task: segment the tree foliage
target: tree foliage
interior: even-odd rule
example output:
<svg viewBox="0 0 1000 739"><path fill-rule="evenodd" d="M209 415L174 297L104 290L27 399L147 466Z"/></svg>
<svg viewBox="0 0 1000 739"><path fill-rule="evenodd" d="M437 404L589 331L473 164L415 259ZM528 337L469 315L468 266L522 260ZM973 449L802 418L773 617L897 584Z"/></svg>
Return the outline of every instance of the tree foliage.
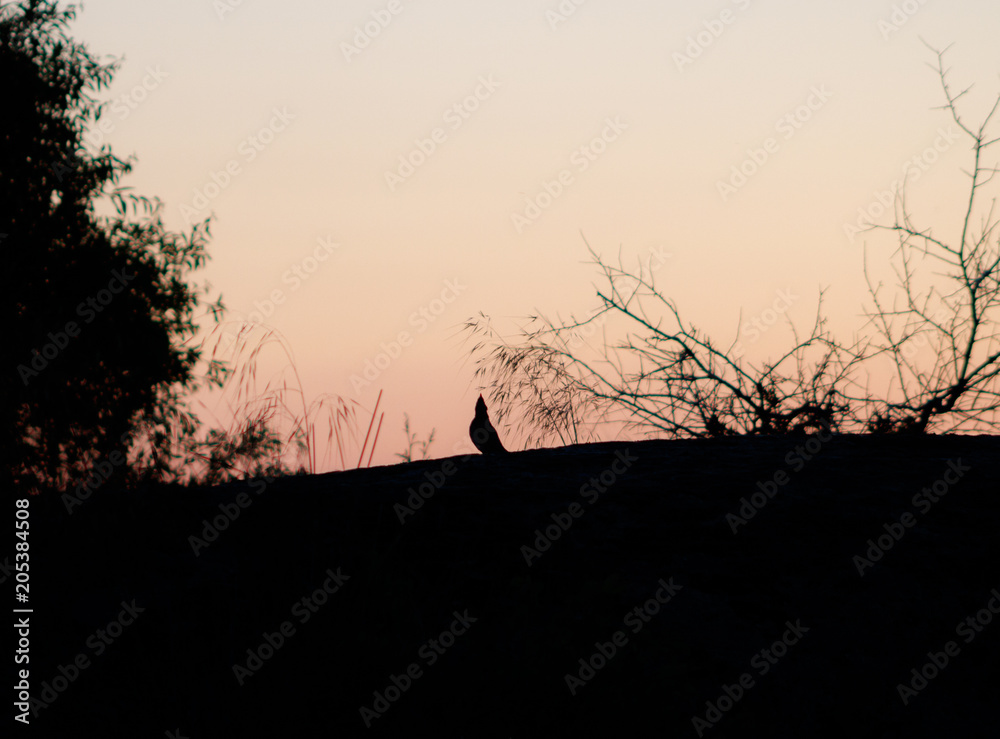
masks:
<svg viewBox="0 0 1000 739"><path fill-rule="evenodd" d="M116 156L106 144L96 151L87 145L85 133L106 111L96 95L110 84L119 62L103 63L66 33L76 9L38 0L0 5L0 75L3 105L0 127L0 231L6 259L3 275L11 361L4 376L4 421L11 436L4 453L12 456L6 466L17 485L61 488L99 468L121 474L164 476L198 423L183 403L184 394L198 385L193 371L200 353L189 341L196 333L195 317L205 291L189 282L191 273L206 264L207 220L181 235L164 227L159 201L136 196L120 183L133 164ZM96 205L102 201L114 204L114 216L99 216ZM208 307L216 316L222 310L221 299ZM213 367L208 380L218 380L222 367Z"/></svg>

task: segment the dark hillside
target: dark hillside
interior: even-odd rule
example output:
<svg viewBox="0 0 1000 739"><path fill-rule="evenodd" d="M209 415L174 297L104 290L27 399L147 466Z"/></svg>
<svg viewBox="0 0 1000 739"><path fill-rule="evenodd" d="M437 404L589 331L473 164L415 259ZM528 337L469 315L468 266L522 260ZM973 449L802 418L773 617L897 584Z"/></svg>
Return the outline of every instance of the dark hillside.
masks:
<svg viewBox="0 0 1000 739"><path fill-rule="evenodd" d="M196 491L98 492L68 513L59 498L32 499L32 692L50 704L31 720L38 736L164 737L313 736L622 736L630 729L649 729L658 736L995 737L1000 678L1000 437L802 438L600 443L492 457L457 458ZM402 507L421 485L431 496L409 512ZM79 654L86 663L75 675L70 667Z"/></svg>

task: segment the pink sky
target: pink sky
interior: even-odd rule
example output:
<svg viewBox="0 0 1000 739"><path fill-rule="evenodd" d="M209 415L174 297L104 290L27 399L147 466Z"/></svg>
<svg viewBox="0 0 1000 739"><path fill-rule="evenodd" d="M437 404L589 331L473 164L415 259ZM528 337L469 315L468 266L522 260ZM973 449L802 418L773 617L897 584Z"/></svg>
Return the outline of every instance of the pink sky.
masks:
<svg viewBox="0 0 1000 739"><path fill-rule="evenodd" d="M595 306L594 271L579 232L605 257L634 260L660 254L657 282L698 326L728 342L736 338L738 316L759 316L786 291L798 296L788 312L803 327L812 320L818 287L828 286L827 313L845 335L856 326L865 296L861 268L862 243L884 264L894 242L885 235L853 236L849 227L909 168L912 211L951 236L960 223L967 144L950 136L938 80L926 65L934 59L919 38L948 51L955 87L975 86L966 99L971 120L981 116L1000 88L1000 6L991 0L807 3L778 0L663 3L649 1L353 2L330 3L188 0L164 4L88 1L71 32L98 54L124 55L100 140L139 160L127 184L165 201L167 224L177 230L214 213L211 265L202 272L237 320L273 305L266 322L288 338L307 396L333 392L372 409L380 389L386 414L374 464L390 464L404 447L403 412L421 437L436 428L432 457L469 450L467 429L479 389L459 326L481 310L506 334L527 314L582 315ZM351 383L403 334L409 342L368 385ZM747 350L763 357L789 338L779 324ZM501 428L509 447L520 448L518 436ZM752 172L744 182L733 178L733 167Z"/></svg>

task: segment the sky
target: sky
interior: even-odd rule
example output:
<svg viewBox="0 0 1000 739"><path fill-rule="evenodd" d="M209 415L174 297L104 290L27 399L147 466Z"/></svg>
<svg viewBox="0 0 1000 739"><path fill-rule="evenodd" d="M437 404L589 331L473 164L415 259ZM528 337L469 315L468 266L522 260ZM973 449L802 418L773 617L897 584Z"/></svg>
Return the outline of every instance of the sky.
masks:
<svg viewBox="0 0 1000 739"><path fill-rule="evenodd" d="M856 231L864 212L889 225L879 201L907 171L911 211L941 234L955 235L960 227L969 147L946 114L930 46L944 49L954 88L974 87L962 100L970 122L981 118L1000 90L1000 6L994 0L793 2L789 0L721 0L674 3L638 0L372 1L177 0L165 3L89 0L70 31L100 57L121 57L103 126L91 140L137 160L126 184L163 200L167 227L182 231L212 215L211 264L193 276L221 294L233 321L259 320L284 336L298 374L281 373L287 358L274 346L262 355L260 377L294 383L309 401L327 392L358 404L362 438L380 391L384 418L372 464L393 464L405 447L403 415L420 438L436 430L429 457L469 452L468 427L480 391L464 323L482 311L502 335L513 338L527 315L581 316L596 307L600 275L589 261L587 243L605 259L653 265L657 286L680 306L686 318L726 343L743 337L749 356L763 358L785 346L790 336L779 320L750 343L740 321L779 314L809 328L821 287L831 326L845 336L860 325L865 299L863 248L876 273L887 268L894 243L887 233ZM500 429L509 449L524 447L523 430ZM215 418L226 419L225 403L212 406Z"/></svg>

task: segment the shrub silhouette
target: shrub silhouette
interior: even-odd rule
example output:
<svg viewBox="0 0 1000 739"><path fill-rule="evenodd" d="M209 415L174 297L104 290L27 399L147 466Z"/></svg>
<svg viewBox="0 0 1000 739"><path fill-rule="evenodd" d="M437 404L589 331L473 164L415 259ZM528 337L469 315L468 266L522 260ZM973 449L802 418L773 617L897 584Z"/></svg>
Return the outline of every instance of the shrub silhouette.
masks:
<svg viewBox="0 0 1000 739"><path fill-rule="evenodd" d="M223 399L228 407L229 419L216 419L217 425L196 446L198 482L216 484L234 478L319 472L323 462L330 458L344 470L354 464L347 455L350 443L357 442L359 403L326 393L309 400L295 362L291 346L285 337L273 327L253 322L225 321L219 323L201 345L211 362L221 367ZM275 347L286 361L283 369L260 386L258 382L260 357L268 347ZM326 455L320 456L320 446L325 446ZM377 435L370 450L373 455Z"/></svg>
<svg viewBox="0 0 1000 739"><path fill-rule="evenodd" d="M426 459L430 447L434 439L435 433L433 427L424 441L420 441L415 431L411 433L408 414L404 414L404 433L407 439L407 447L404 452L395 454L395 456L400 457L402 462L407 463L415 461L414 450L415 446L420 449L420 459Z"/></svg>
<svg viewBox="0 0 1000 739"><path fill-rule="evenodd" d="M953 93L944 64L944 51L934 51L945 102L944 108L971 142L972 169L959 242L952 245L917 227L906 207L905 189L897 196L895 224L879 227L899 234L899 246L895 254L899 303L886 304L881 285L874 285L864 264L873 308L866 312L869 320L851 343L838 342L830 333L822 313L823 291L810 333L801 338L790 320L794 342L776 360L756 363L744 359L737 343L720 344L684 318L676 303L657 290L651 267L640 263L634 271L605 261L586 245L606 285L597 292L601 304L585 318L557 322L536 314L510 343L496 332L483 313L466 321L464 331L475 340L476 378L489 389L498 420L522 426L528 444L556 440L563 444L599 438L601 428L616 423L657 436L690 437L804 433L820 429L837 432L914 432L998 429L997 410L1000 406L1000 336L995 328L1000 297L1000 221L992 205L979 205L998 168L986 156L1000 140L989 136L987 129L1000 104L1000 95L978 128L967 126L957 107L961 93ZM625 336L618 344L591 346L585 335L616 321L622 322ZM930 258L946 267L943 290L931 279L919 285L916 258ZM880 396L869 390L870 372L887 364L897 383ZM922 341L934 348L932 366L918 366L912 358Z"/></svg>
<svg viewBox="0 0 1000 739"><path fill-rule="evenodd" d="M867 313L876 333L874 344L891 360L898 398L856 398L868 408L866 428L871 431L901 431L924 432L934 427L956 430L967 428L997 428L996 411L1000 404L1000 335L995 328L1000 311L1000 221L996 217L994 196L984 208L985 190L997 173L997 163L986 160L990 149L1000 141L987 130L1000 105L1000 95L978 126L967 125L958 108L958 101L970 88L954 93L944 62L945 50L932 49L945 99L943 107L972 146L968 194L956 244L934 236L932 228L920 228L907 208L905 188L897 195L894 225L876 227L899 235L893 266L902 292L901 305L887 305L865 269L873 308ZM915 263L927 259L945 268L943 284L922 284ZM930 368L917 366L913 360L917 341L930 347L935 358Z"/></svg>

